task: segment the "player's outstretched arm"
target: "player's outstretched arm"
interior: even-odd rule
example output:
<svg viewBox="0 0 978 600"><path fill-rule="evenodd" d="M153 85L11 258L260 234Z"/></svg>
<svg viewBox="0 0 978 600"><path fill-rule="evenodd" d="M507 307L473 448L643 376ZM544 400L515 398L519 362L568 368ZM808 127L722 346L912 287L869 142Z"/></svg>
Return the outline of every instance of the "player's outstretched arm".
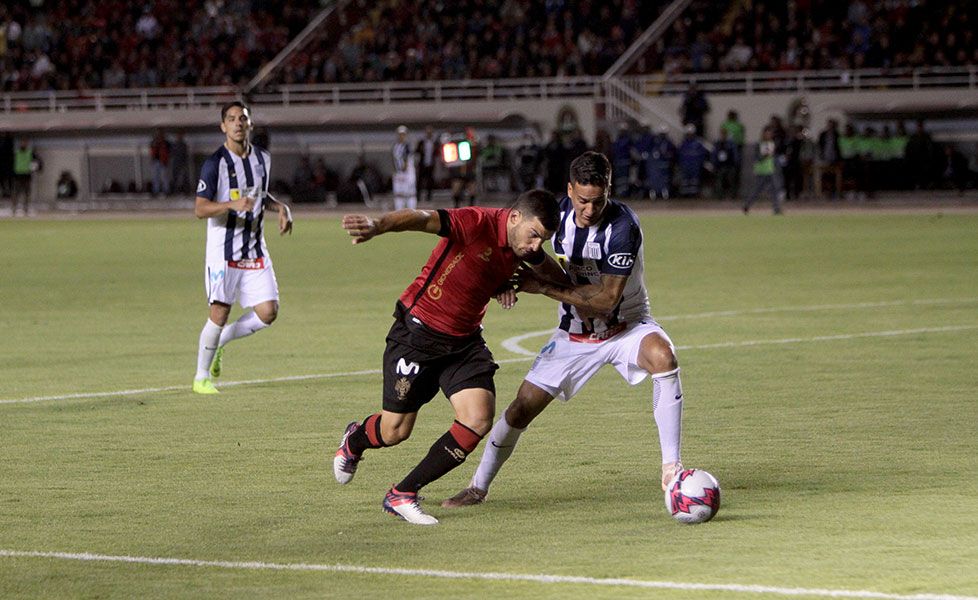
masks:
<svg viewBox="0 0 978 600"><path fill-rule="evenodd" d="M567 273L553 257L541 250L542 257L542 261L538 263L526 262L527 265L534 271L538 278L556 285L568 287L572 286L572 281Z"/></svg>
<svg viewBox="0 0 978 600"><path fill-rule="evenodd" d="M437 211L409 209L405 209L387 213L375 218L364 215L344 215L342 222L343 227L353 239L351 243L356 244L365 242L383 233L403 231L417 231L438 234L441 228L441 218Z"/></svg>
<svg viewBox="0 0 978 600"><path fill-rule="evenodd" d="M576 308L590 316L600 316L610 314L620 300L628 277L614 275L602 274L599 284L591 284L574 286L558 285L541 279L531 270L521 276L518 291L541 294L557 301L572 304Z"/></svg>

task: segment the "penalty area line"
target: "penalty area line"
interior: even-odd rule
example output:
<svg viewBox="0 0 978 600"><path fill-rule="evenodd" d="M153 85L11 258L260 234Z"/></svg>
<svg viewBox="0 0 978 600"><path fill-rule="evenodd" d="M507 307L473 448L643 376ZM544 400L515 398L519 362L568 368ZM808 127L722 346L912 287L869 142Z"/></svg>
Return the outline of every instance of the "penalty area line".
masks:
<svg viewBox="0 0 978 600"><path fill-rule="evenodd" d="M118 563L160 566L184 566L238 570L315 572L390 575L439 579L461 579L589 586L623 587L688 591L706 591L763 594L782 596L805 596L889 600L978 600L978 597L928 593L908 595L862 590L799 588L749 584L718 584L645 580L622 578L608 578L496 572L476 572L372 567L338 564L280 563L257 561L226 561L160 557L118 556L89 553L26 551L0 549L0 557Z"/></svg>
<svg viewBox="0 0 978 600"><path fill-rule="evenodd" d="M978 329L978 325L950 325L952 326L931 327L821 336L737 341L692 345L676 346L677 350L694 350L779 345L884 337L964 331ZM8 399L0 400L0 405L21 404L48 401L117 397L122 397L152 393L179 391L189 391L190 385L151 388L45 396L17 399ZM290 376L271 378L222 382L220 387L327 379L332 378L381 374L379 369ZM523 362L535 357L536 353L522 348L518 342L529 338L552 334L553 328L519 335L503 341L502 344L507 350L523 356L497 360L499 364Z"/></svg>

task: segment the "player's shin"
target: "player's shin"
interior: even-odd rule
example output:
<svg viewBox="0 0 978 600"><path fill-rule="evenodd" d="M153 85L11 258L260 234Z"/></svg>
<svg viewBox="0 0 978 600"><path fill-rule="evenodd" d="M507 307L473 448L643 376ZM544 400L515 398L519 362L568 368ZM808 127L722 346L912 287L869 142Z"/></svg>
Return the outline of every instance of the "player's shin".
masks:
<svg viewBox="0 0 978 600"><path fill-rule="evenodd" d="M210 366L217 348L222 331L222 326L213 323L209 318L200 333L198 351L197 368L195 378L197 380L208 379Z"/></svg>
<svg viewBox="0 0 978 600"><path fill-rule="evenodd" d="M237 339L250 335L270 325L261 320L254 311L249 311L243 315L232 324L224 328L220 335L219 346L224 346L231 341Z"/></svg>
<svg viewBox="0 0 978 600"><path fill-rule="evenodd" d="M680 377L680 368L668 372L652 374L653 388L653 412L656 424L658 428L663 464L680 462L681 425L682 415L683 395Z"/></svg>
<svg viewBox="0 0 978 600"><path fill-rule="evenodd" d="M394 487L401 492L416 492L429 483L438 479L464 462L466 458L477 446L482 437L458 421L455 421L450 429L432 445L426 457L399 483Z"/></svg>
<svg viewBox="0 0 978 600"><path fill-rule="evenodd" d="M500 469L513 452L521 434L526 430L509 425L504 414L496 423L489 434L487 443L484 447L482 457L471 482L471 486L483 491L488 491L490 485Z"/></svg>

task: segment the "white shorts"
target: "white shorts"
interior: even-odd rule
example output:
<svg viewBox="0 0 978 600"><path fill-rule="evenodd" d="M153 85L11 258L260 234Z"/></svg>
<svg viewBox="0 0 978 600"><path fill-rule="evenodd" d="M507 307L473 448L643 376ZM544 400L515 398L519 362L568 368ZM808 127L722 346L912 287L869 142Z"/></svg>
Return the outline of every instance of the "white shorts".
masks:
<svg viewBox="0 0 978 600"><path fill-rule="evenodd" d="M275 274L270 260L265 256L260 266L255 264L255 259L233 263L222 260L209 263L205 270L205 288L209 304L216 302L232 305L237 302L244 308L249 308L270 300L279 301L279 294ZM233 264L243 265L249 268L236 268Z"/></svg>
<svg viewBox="0 0 978 600"><path fill-rule="evenodd" d="M411 197L416 195L416 182L415 173L409 169L409 171L397 172L393 175L393 194L396 196L402 196Z"/></svg>
<svg viewBox="0 0 978 600"><path fill-rule="evenodd" d="M651 374L637 365L642 338L652 333L657 333L667 341L671 349L675 352L672 341L659 324L652 320L629 324L622 332L607 340L588 342L573 341L567 331L558 329L544 346L524 379L560 400L566 401L573 397L605 364L611 364L630 385L638 384Z"/></svg>

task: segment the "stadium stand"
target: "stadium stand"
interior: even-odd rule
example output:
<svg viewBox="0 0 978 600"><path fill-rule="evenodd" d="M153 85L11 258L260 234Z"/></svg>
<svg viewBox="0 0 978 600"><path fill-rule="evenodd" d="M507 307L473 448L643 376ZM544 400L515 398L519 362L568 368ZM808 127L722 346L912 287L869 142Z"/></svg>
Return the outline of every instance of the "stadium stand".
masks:
<svg viewBox="0 0 978 600"><path fill-rule="evenodd" d="M905 0L793 1L619 0L463 0L431 3L402 0L303 0L282 6L266 0L207 0L143 2L132 0L67 0L59 3L21 2L0 5L0 123L6 148L24 136L32 138L42 167L35 175L37 194L54 198L62 170L78 179L78 202L118 195L144 199L162 178L148 142L158 126L171 143L183 135L190 179L211 146L214 109L231 98L246 98L255 108L262 131L274 141L279 189L306 189L317 203L361 179L382 195L388 179L392 127L407 123L415 137L428 125L449 136L473 128L482 144L494 136L501 146L497 164L483 160L493 173L486 187L504 190L531 182L560 182L568 157L588 147L607 153L617 165L620 196L648 197L659 184L652 175L678 176L671 194L708 196L718 162L735 188L717 196L741 195L750 183L753 149L764 127L773 127L788 198L828 195L860 198L883 190L974 186L978 155L974 150L978 56L972 26L978 18L978 5L964 0L930 3ZM723 119L732 110L742 119L735 140L718 138ZM655 144L675 145L676 163L651 158ZM829 121L838 122L838 146L817 144ZM188 184L181 168L179 176L169 173L173 190ZM685 122L694 125L696 140L683 130Z"/></svg>
<svg viewBox="0 0 978 600"><path fill-rule="evenodd" d="M256 67L270 60L309 22L311 15L321 9L316 1L302 0L282 4L247 0L212 0L183 2L164 0L148 3L132 0L74 0L49 4L5 3L0 7L0 89L5 91L241 85L254 75Z"/></svg>
<svg viewBox="0 0 978 600"><path fill-rule="evenodd" d="M612 0L608 2L549 0L487 2L483 0L462 0L434 3L387 0L382 2L361 2L362 16L337 39L325 40L305 53L293 57L282 69L279 81L284 84L307 83L481 79L598 75L604 73L652 21L667 1Z"/></svg>
<svg viewBox="0 0 978 600"><path fill-rule="evenodd" d="M978 47L973 29L978 20L978 4L965 0L942 2L917 2L906 0L836 2L753 0L732 2L725 11L717 11L715 2L698 2L674 23L668 35L657 43L655 55L660 59L643 65L644 70L662 70L668 73L738 72L858 69L868 68L900 69L978 65Z"/></svg>

